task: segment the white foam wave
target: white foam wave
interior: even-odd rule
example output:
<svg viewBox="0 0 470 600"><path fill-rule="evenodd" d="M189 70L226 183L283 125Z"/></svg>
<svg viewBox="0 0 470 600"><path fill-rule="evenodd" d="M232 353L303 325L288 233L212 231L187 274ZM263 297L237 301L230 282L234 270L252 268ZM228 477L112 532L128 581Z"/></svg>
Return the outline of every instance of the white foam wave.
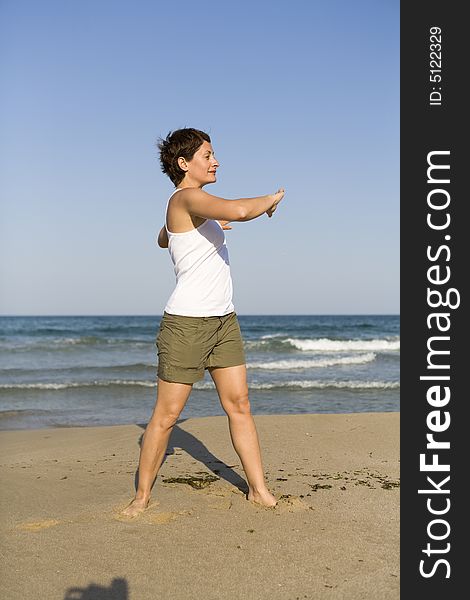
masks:
<svg viewBox="0 0 470 600"><path fill-rule="evenodd" d="M388 351L400 349L400 340L375 339L371 340L332 340L327 338L313 339L308 339L288 338L282 342L291 345L300 350L305 351L339 352L350 351Z"/></svg>
<svg viewBox="0 0 470 600"><path fill-rule="evenodd" d="M260 336L260 340L261 338L262 340L276 338L285 336L285 334L281 333L277 333L273 334L267 334Z"/></svg>
<svg viewBox="0 0 470 600"><path fill-rule="evenodd" d="M27 383L0 384L0 389L30 389L53 390L94 386L100 386L104 387L112 385L123 385L149 387L156 387L156 382L127 380L110 380L106 381L81 382L73 382L57 383L51 382L45 383L43 382Z"/></svg>
<svg viewBox="0 0 470 600"><path fill-rule="evenodd" d="M56 339L52 340L52 342L57 344L72 345L83 343L83 342L82 338L78 337L75 338L71 337L67 337L69 338L64 338Z"/></svg>
<svg viewBox="0 0 470 600"><path fill-rule="evenodd" d="M331 381L309 380L288 380L262 383L256 382L249 383L249 388L257 390L284 388L295 389L295 388L310 389L341 388L366 389L395 389L400 387L400 382L368 381ZM157 386L156 382L150 381L118 380L113 380L109 381L79 382L57 383L40 383L0 384L0 389L26 389L57 390L93 386L99 386L122 385L146 387L153 388ZM215 388L213 381L201 381L194 384L194 388L198 390L206 390Z"/></svg>
<svg viewBox="0 0 470 600"><path fill-rule="evenodd" d="M374 381L362 381L358 380L340 381L301 380L290 380L286 381L259 383L253 382L248 384L250 389L260 390L277 389L284 388L293 389L297 388L302 389L322 389L333 388L368 389L396 389L400 388L400 382ZM204 381L194 384L194 389L203 390L214 389L214 384L210 381Z"/></svg>
<svg viewBox="0 0 470 600"><path fill-rule="evenodd" d="M376 354L372 353L369 353L356 356L348 356L340 358L324 359L296 360L284 360L265 362L259 362L247 363L247 368L258 369L279 370L277 369L288 370L330 367L330 366L354 364L362 364L370 362L376 359Z"/></svg>

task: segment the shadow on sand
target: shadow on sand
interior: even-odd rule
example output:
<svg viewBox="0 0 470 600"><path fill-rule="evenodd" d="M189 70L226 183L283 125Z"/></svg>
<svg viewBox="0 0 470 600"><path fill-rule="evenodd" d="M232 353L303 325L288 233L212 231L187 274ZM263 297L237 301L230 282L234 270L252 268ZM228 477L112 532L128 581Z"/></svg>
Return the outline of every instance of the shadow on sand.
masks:
<svg viewBox="0 0 470 600"><path fill-rule="evenodd" d="M227 465L210 452L206 446L198 439L186 431L180 428L179 425L189 419L179 419L175 425L171 434L166 453L161 466L164 464L168 455L175 454L175 448L180 448L196 460L202 463L219 478L223 479L240 490L244 494L248 494L248 486L245 480L232 470L232 465ZM136 469L134 481L136 491L138 486L138 469ZM139 422L138 426L145 430L147 425ZM139 446L142 446L143 433L139 439Z"/></svg>
<svg viewBox="0 0 470 600"><path fill-rule="evenodd" d="M100 585L93 583L89 584L86 588L74 587L68 589L65 594L64 600L129 600L128 584L126 579L122 578L114 578L110 586L109 587Z"/></svg>

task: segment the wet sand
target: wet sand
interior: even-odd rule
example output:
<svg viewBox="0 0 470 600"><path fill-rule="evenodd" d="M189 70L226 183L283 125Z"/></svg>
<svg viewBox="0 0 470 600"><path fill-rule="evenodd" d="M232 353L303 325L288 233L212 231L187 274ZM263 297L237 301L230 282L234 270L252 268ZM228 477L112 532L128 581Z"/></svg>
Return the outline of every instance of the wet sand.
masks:
<svg viewBox="0 0 470 600"><path fill-rule="evenodd" d="M0 597L10 600L187 600L197 597L212 599L294 600L315 599L399 599L399 413L255 415L268 487L278 500L276 508L262 508L245 500L246 484L240 462L231 444L226 416L181 420L173 430L166 456L153 490L150 508L132 520L119 515L132 498L141 439L146 424L106 427L64 428L0 432L2 560Z"/></svg>

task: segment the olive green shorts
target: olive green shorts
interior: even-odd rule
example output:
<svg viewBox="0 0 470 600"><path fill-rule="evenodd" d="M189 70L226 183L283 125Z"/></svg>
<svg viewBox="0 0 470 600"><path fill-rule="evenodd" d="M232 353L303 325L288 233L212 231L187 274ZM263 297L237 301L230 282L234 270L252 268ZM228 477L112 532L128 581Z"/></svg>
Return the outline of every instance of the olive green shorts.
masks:
<svg viewBox="0 0 470 600"><path fill-rule="evenodd" d="M232 312L224 316L196 317L174 315L164 312L157 337L156 344L158 351L158 377L166 381L191 384L203 379L205 369L213 367L227 367L240 365L246 363L240 328L236 313Z"/></svg>

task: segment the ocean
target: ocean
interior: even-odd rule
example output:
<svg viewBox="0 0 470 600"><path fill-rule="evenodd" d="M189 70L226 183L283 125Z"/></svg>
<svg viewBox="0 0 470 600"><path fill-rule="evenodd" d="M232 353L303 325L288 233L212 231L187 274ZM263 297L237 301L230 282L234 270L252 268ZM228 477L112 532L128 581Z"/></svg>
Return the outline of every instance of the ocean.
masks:
<svg viewBox="0 0 470 600"><path fill-rule="evenodd" d="M160 316L26 316L22 317L0 317L0 429L115 425L148 422L156 399L156 369L157 359L155 342L160 322ZM248 381L252 414L384 412L399 411L399 363L400 357L399 316L362 315L358 316L271 315L259 316L238 315L246 350ZM225 415L207 370L204 380L195 384L180 418Z"/></svg>

